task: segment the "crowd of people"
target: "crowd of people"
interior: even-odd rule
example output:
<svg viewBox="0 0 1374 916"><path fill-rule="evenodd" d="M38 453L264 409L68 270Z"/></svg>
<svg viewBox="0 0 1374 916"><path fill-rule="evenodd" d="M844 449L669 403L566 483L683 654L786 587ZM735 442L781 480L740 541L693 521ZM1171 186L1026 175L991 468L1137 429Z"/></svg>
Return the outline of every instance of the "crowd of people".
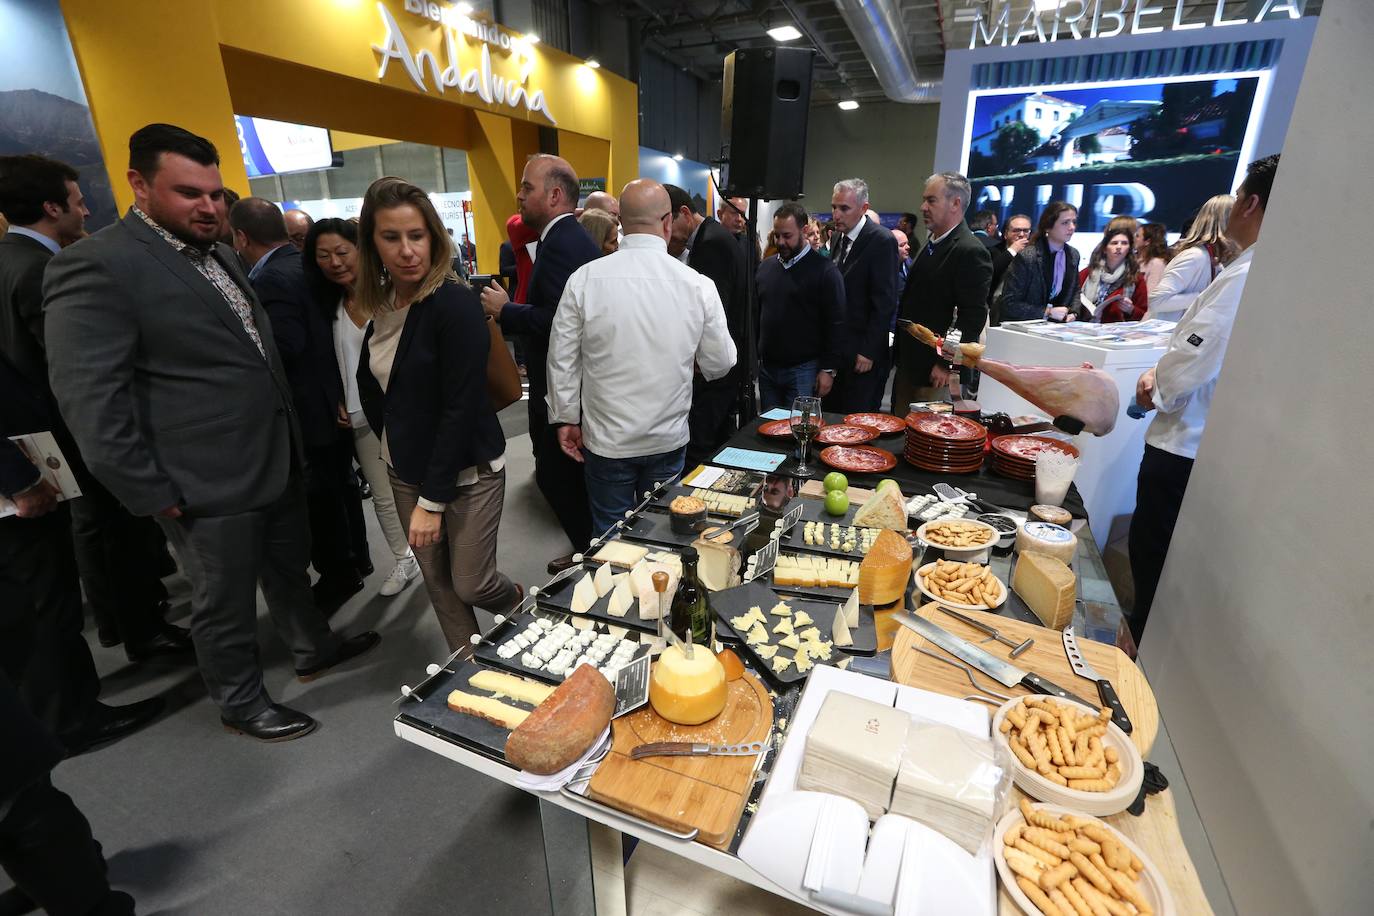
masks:
<svg viewBox="0 0 1374 916"><path fill-rule="evenodd" d="M977 340L991 324L1020 319L1108 322L1181 318L1164 359L1140 380L1138 404L1157 413L1148 433L1130 549L1138 596L1131 623L1140 639L1273 181L1277 157L1254 164L1237 194L1211 198L1171 249L1160 226L1114 217L1084 265L1071 242L1079 215L1071 203L1051 201L1038 216L974 213L966 177L942 171L924 182L920 207L889 230L879 223L863 179L838 180L823 224L794 201L774 211L767 253L749 243L745 200L724 198L713 219L684 189L643 178L579 202L578 177L565 159L540 153L526 162L500 254L500 282L475 286L476 252L467 236L455 243L422 187L393 176L372 183L357 220L321 219L225 189L214 145L180 127L152 123L130 136L128 179L135 203L118 223L87 237L77 172L40 156L0 157L0 208L9 223L0 251L0 486L16 511L0 521L0 707L24 710L22 728L49 736L25 759L43 774L61 754L80 753L137 729L161 712L161 700L105 706L83 628L83 590L103 645L123 645L130 659L196 663L226 728L268 742L302 737L317 726L312 717L274 702L265 689L256 631L258 588L300 679L309 681L377 646L379 633L337 634L328 621L374 571L363 507L368 496L392 561L379 592L395 596L421 578L451 652L469 653L478 608L501 614L521 604L525 589L498 569L497 536L506 490L506 440L496 413L519 399L522 374L537 484L568 540L568 553L548 564L557 573L637 502L644 489L710 457L739 426L751 323L757 330L758 401L765 411L813 395L838 412L881 410L890 384L893 413L971 383L968 372L900 330L910 322ZM65 502L9 437L49 432L67 459L82 496ZM170 624L162 577L178 566L192 584L189 630ZM48 784L33 803L89 842L80 814Z"/></svg>

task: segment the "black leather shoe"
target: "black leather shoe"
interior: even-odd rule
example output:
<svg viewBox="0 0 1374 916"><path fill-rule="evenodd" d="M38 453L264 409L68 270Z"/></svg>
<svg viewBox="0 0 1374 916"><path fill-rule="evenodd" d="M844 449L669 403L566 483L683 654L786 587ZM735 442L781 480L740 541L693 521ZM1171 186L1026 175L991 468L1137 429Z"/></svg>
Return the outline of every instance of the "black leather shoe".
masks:
<svg viewBox="0 0 1374 916"><path fill-rule="evenodd" d="M165 700L159 696L122 706L110 706L98 703L82 727L65 735L63 741L70 757L92 750L98 746L115 740L133 732L155 719L166 708Z"/></svg>
<svg viewBox="0 0 1374 916"><path fill-rule="evenodd" d="M380 635L374 631L365 631L342 641L333 657L327 661L307 669L296 669L296 675L301 682L309 682L321 676L336 666L366 653L379 644L381 640Z"/></svg>
<svg viewBox="0 0 1374 916"><path fill-rule="evenodd" d="M36 912L38 908L37 903L16 886L3 893L0 893L0 916L23 916L30 913Z"/></svg>
<svg viewBox="0 0 1374 916"><path fill-rule="evenodd" d="M324 616L328 618L334 614L354 595L361 591L364 585L361 579L356 577L350 580L341 581L322 579L311 587L316 605Z"/></svg>
<svg viewBox="0 0 1374 916"><path fill-rule="evenodd" d="M547 570L550 575L554 575L567 569L577 565L573 558L574 554L568 554L550 561L547 565Z"/></svg>
<svg viewBox="0 0 1374 916"><path fill-rule="evenodd" d="M308 715L279 704L273 704L264 711L248 719L238 720L221 716L221 721L226 730L251 737L266 742L280 742L302 737L318 728L318 722Z"/></svg>
<svg viewBox="0 0 1374 916"><path fill-rule="evenodd" d="M365 579L375 571L374 565L370 562L367 562L356 567L358 576L362 579Z"/></svg>
<svg viewBox="0 0 1374 916"><path fill-rule="evenodd" d="M126 644L126 654L131 662L140 662L157 657L185 657L194 655L194 647L188 630L171 624L164 624L152 638L135 644Z"/></svg>
<svg viewBox="0 0 1374 916"><path fill-rule="evenodd" d="M104 648L111 648L119 646L123 641L118 629L112 626L108 627L98 627L97 635L100 646ZM2 910L0 916L3 916Z"/></svg>

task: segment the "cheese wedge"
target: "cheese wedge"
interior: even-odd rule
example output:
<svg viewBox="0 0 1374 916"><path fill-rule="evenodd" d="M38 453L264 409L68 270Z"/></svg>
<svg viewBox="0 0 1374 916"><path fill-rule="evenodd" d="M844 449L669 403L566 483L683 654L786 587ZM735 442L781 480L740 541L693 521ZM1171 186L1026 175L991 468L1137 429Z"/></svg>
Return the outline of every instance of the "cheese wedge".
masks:
<svg viewBox="0 0 1374 916"><path fill-rule="evenodd" d="M858 582L858 599L860 603L874 605L886 605L898 601L903 597L908 580L911 576L912 548L906 538L894 531L886 530L881 532L859 567Z"/></svg>
<svg viewBox="0 0 1374 916"><path fill-rule="evenodd" d="M665 571L669 577L668 585L662 600L662 607L665 612L670 608L680 577L680 572L657 562L646 562L643 578L648 588L638 591L639 607L639 619L644 620L658 619L661 615L659 594L653 590L652 573L659 571Z"/></svg>
<svg viewBox="0 0 1374 916"><path fill-rule="evenodd" d="M777 650L776 646L769 644L765 644L753 647L754 653L760 658L765 660L773 658L776 654Z"/></svg>
<svg viewBox="0 0 1374 916"><path fill-rule="evenodd" d="M878 491L856 511L853 521L853 526L896 530L901 531L907 529L908 525L905 502L899 488L894 486Z"/></svg>
<svg viewBox="0 0 1374 916"><path fill-rule="evenodd" d="M859 627L859 618L860 602L857 588L850 596L842 608L842 616L844 617L846 625L851 629Z"/></svg>
<svg viewBox="0 0 1374 916"><path fill-rule="evenodd" d="M596 591L598 597L604 597L611 592L613 585L613 575L609 564L604 563L596 569L593 580Z"/></svg>
<svg viewBox="0 0 1374 916"><path fill-rule="evenodd" d="M741 555L737 548L730 545L699 538L692 545L697 551L699 556L698 575L701 582L709 591L719 591L734 587L740 584Z"/></svg>
<svg viewBox="0 0 1374 916"><path fill-rule="evenodd" d="M1076 577L1062 561L1039 553L1023 553L1018 557L1012 583L1013 589L1046 627L1061 631L1073 618Z"/></svg>
<svg viewBox="0 0 1374 916"><path fill-rule="evenodd" d="M611 616L620 617L625 617L634 604L634 594L631 584L631 578L628 572L615 577L615 583L611 593L609 605L609 612Z"/></svg>
<svg viewBox="0 0 1374 916"><path fill-rule="evenodd" d="M853 643L850 629L846 622L845 615L842 608L836 615L832 627L832 640L835 646L851 646Z"/></svg>
<svg viewBox="0 0 1374 916"><path fill-rule="evenodd" d="M811 659L805 652L797 654L794 658L794 663L798 673L804 673L808 671L813 667L813 663Z"/></svg>
<svg viewBox="0 0 1374 916"><path fill-rule="evenodd" d="M778 646L794 650L800 649L801 645L800 639L794 634L790 634L778 641Z"/></svg>
<svg viewBox="0 0 1374 916"><path fill-rule="evenodd" d="M594 559L625 569L631 568L648 554L648 548L632 544L619 540L613 540L604 544L592 555Z"/></svg>
<svg viewBox="0 0 1374 916"><path fill-rule="evenodd" d="M772 632L776 634L790 635L795 631L790 621L786 619L778 620L777 625L773 628Z"/></svg>
<svg viewBox="0 0 1374 916"><path fill-rule="evenodd" d="M793 617L793 622L794 626L804 626L814 623L813 619L804 611L799 611Z"/></svg>
<svg viewBox="0 0 1374 916"><path fill-rule="evenodd" d="M790 617L792 612L789 605L784 602L780 601L770 609L770 614L781 617Z"/></svg>
<svg viewBox="0 0 1374 916"><path fill-rule="evenodd" d="M599 598L592 573L586 573L576 584L571 601L571 609L573 613L587 613Z"/></svg>
<svg viewBox="0 0 1374 916"><path fill-rule="evenodd" d="M555 687L506 673L489 670L483 670L472 676L469 682L469 686L532 705L537 706L555 691Z"/></svg>
<svg viewBox="0 0 1374 916"><path fill-rule="evenodd" d="M768 642L769 634L762 624L756 623L746 636L746 642L752 646L757 646Z"/></svg>
<svg viewBox="0 0 1374 916"><path fill-rule="evenodd" d="M454 690L447 696L447 704L450 709L456 712L480 718L506 729L515 729L530 715L530 711L511 706L493 698Z"/></svg>
<svg viewBox="0 0 1374 916"><path fill-rule="evenodd" d="M772 668L776 673L783 673L786 669L792 665L792 659L785 656L774 656L771 662Z"/></svg>

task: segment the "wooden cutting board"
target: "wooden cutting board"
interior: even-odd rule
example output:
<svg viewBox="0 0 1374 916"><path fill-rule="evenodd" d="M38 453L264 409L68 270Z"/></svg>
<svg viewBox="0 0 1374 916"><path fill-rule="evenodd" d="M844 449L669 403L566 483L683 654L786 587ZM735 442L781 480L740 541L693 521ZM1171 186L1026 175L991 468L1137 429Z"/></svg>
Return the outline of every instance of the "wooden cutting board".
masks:
<svg viewBox="0 0 1374 916"><path fill-rule="evenodd" d="M1019 642L1029 637L1036 643L1015 660L1009 658L1010 648L998 642L979 643L987 635L937 609L936 603L926 603L916 614L1026 671L1037 673L1091 703L1100 703L1095 684L1074 673L1065 654L1059 632L992 613L972 611L961 612L999 628L1004 635ZM1101 675L1112 682L1133 725L1132 739L1142 754L1147 756L1159 729L1159 715L1155 697L1139 667L1117 647L1080 637L1078 644L1088 662ZM951 696L963 697L975 692L962 671L914 650L920 646L944 658L956 659L905 626L898 626L892 653L892 677L896 682ZM974 679L1001 693L1017 696L1031 693L1023 687L1008 688L975 670Z"/></svg>
<svg viewBox="0 0 1374 916"><path fill-rule="evenodd" d="M678 726L664 720L649 705L613 721L613 747L590 781L587 793L592 799L677 832L699 831L698 841L717 848L726 848L733 838L752 785L757 756L659 757L632 760L629 751L641 744L670 741L736 744L766 740L773 725L773 705L767 689L754 675L747 673L729 684L726 706L718 717L699 726Z"/></svg>

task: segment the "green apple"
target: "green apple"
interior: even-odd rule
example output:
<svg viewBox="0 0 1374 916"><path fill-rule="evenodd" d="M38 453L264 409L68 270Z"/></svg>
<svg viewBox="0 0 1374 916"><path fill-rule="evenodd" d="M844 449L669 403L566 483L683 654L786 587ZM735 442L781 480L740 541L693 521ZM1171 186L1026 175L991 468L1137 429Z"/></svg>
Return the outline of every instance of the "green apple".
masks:
<svg viewBox="0 0 1374 916"><path fill-rule="evenodd" d="M875 492L880 493L889 488L896 488L900 492L898 483L895 479L887 478L880 481L877 486Z"/></svg>
<svg viewBox="0 0 1374 916"><path fill-rule="evenodd" d="M826 475L823 481L824 488L827 493L835 491L846 491L848 487L848 481L844 474L837 471L832 471Z"/></svg>
<svg viewBox="0 0 1374 916"><path fill-rule="evenodd" d="M845 515L849 508L849 498L844 488L827 492L824 499L824 508L829 515L838 517Z"/></svg>

